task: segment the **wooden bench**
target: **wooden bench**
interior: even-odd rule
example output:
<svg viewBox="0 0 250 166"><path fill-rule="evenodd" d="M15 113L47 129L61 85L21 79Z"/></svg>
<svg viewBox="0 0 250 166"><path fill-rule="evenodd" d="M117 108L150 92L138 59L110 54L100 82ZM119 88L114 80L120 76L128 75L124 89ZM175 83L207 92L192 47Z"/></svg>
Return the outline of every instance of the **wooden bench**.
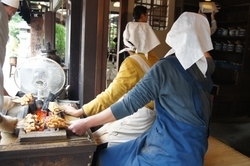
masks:
<svg viewBox="0 0 250 166"><path fill-rule="evenodd" d="M218 140L213 137L210 136L209 139L209 145L208 150L205 156L204 165L205 166L250 166L250 158L246 156L227 145Z"/></svg>

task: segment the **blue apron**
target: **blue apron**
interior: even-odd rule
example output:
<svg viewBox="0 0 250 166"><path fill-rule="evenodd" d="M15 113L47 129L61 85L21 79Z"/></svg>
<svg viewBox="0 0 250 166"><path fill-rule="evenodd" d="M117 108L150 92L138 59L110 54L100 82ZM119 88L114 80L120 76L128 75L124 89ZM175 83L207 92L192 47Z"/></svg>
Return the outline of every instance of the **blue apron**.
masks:
<svg viewBox="0 0 250 166"><path fill-rule="evenodd" d="M203 113L201 105L201 100L197 92L202 88L206 90L210 90L212 86L212 82L202 86L199 82L195 81L182 67L179 62L175 57L163 58L169 60L176 66L183 76L193 89L193 98L197 114L198 114L204 125L200 126L197 126L179 121L169 114L168 111L162 108L158 100L155 100L155 104L157 112L157 118L151 129L136 139L113 147L108 148L100 153L100 159L103 166L203 166L204 156L207 150L208 144L207 140L208 134L208 126L203 119Z"/></svg>

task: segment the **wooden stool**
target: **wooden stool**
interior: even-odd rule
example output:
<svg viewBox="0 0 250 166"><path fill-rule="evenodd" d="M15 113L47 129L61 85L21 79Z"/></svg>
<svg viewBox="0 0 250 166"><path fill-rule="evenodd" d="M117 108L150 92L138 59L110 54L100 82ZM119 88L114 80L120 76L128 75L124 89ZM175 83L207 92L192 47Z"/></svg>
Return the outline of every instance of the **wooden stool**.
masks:
<svg viewBox="0 0 250 166"><path fill-rule="evenodd" d="M10 64L10 69L9 76L10 78L12 74L13 75L12 71L12 67L15 67L16 69L16 64Z"/></svg>

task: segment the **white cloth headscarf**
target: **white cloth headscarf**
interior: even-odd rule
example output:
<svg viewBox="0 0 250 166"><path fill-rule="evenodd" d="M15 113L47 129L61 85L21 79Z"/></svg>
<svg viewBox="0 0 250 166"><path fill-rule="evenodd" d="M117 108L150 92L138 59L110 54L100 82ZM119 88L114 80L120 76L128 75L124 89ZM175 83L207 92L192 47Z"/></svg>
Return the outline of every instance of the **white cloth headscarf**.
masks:
<svg viewBox="0 0 250 166"><path fill-rule="evenodd" d="M148 52L150 51L158 45L160 44L160 41L159 40L152 29L152 28L148 23L138 22L131 22L127 23L126 27L123 33L123 39L124 45L128 47L120 51L119 53L126 51L134 51L137 53L141 53L145 54L146 58L148 57Z"/></svg>
<svg viewBox="0 0 250 166"><path fill-rule="evenodd" d="M208 20L203 16L199 14L190 12L184 12L174 23L166 38L166 42L172 49L167 53L165 57L174 53L181 64L185 70L192 66L195 62L196 63L201 72L205 75L207 68L207 62L204 53L208 51L214 49L211 41L210 32L210 26Z"/></svg>
<svg viewBox="0 0 250 166"><path fill-rule="evenodd" d="M19 0L0 0L1 2L5 4L14 8L18 9L19 5Z"/></svg>

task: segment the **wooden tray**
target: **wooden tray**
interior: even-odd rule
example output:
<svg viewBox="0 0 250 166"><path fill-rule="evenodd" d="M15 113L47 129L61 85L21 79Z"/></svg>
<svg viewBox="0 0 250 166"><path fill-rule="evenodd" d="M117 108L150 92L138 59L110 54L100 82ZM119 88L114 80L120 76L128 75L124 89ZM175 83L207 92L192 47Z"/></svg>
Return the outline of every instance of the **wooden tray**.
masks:
<svg viewBox="0 0 250 166"><path fill-rule="evenodd" d="M25 132L23 129L20 129L18 137L20 143L38 143L51 142L58 141L62 141L67 139L67 133L65 129L61 129L57 131L34 131L26 133Z"/></svg>
<svg viewBox="0 0 250 166"><path fill-rule="evenodd" d="M18 139L20 144L35 143L55 142L58 141L64 141L68 139L73 140L86 140L94 141L92 133L90 129L82 136L78 136L68 131L67 133L66 129L61 129L58 131L33 131L26 133L23 129L23 125L21 121L19 121L18 128L19 128L19 132ZM62 118L64 118L66 122L70 123L70 121L80 119L79 117L75 117L67 115L63 113Z"/></svg>

